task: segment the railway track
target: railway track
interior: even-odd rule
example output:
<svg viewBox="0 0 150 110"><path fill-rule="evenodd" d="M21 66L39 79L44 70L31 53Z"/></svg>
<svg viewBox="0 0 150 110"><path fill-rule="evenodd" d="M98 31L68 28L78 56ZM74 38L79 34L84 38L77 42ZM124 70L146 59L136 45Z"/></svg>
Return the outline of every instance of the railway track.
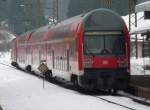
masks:
<svg viewBox="0 0 150 110"><path fill-rule="evenodd" d="M103 92L99 93L99 91L97 91L93 93L92 94L78 89L79 90L75 89L72 85L69 85L63 84L55 80L52 81L52 80L47 79L42 76L34 73L31 74L32 73L27 73L29 74L36 76L42 79L44 78L45 80L45 81L53 83L57 85L68 89L75 90L81 93L82 94L86 94L90 96L106 102L119 106L129 110L137 110L139 109L132 108L128 106L115 102L104 98L100 96L98 96L99 95L104 95L102 94L107 95L109 94L107 92ZM134 99L132 95L132 97L129 95L121 93L117 94L116 96L126 97L132 99L134 101L135 101L135 97ZM16 69L16 68L10 65L4 63L0 63L0 64L11 68ZM21 69L19 70L21 70L26 73L28 72L25 71ZM97 96L95 94L98 94ZM136 102L138 102L137 100Z"/></svg>
<svg viewBox="0 0 150 110"><path fill-rule="evenodd" d="M137 110L137 109L129 107L125 105L121 104L118 103L104 98L97 96L92 96L94 97L101 100L115 105L125 108L129 110Z"/></svg>

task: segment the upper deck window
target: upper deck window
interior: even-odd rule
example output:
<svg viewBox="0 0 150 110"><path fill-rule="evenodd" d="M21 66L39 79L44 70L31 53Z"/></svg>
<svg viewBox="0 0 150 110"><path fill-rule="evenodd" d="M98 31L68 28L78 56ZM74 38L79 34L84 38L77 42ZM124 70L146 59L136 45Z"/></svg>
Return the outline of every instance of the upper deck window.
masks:
<svg viewBox="0 0 150 110"><path fill-rule="evenodd" d="M125 44L123 34L119 33L115 32L101 33L103 32L99 32L95 33L85 33L84 40L84 52L85 54L100 55L121 55L125 54Z"/></svg>

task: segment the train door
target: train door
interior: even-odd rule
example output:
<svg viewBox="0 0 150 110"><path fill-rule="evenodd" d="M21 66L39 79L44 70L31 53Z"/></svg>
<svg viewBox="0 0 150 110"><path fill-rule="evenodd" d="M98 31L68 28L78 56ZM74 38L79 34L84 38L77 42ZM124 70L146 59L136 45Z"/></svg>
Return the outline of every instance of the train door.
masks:
<svg viewBox="0 0 150 110"><path fill-rule="evenodd" d="M39 48L39 66L41 63L41 50Z"/></svg>
<svg viewBox="0 0 150 110"><path fill-rule="evenodd" d="M18 53L17 48L18 50L16 40L15 43L14 42L12 47L14 47L12 51L13 53L12 59L13 57L14 59L13 58L14 62L17 62Z"/></svg>
<svg viewBox="0 0 150 110"><path fill-rule="evenodd" d="M27 65L31 65L32 63L32 51L30 46L27 46L26 51L27 56L26 54Z"/></svg>
<svg viewBox="0 0 150 110"><path fill-rule="evenodd" d="M46 64L47 63L46 60L46 48L44 44L42 46L41 44L40 55L40 63L42 63Z"/></svg>
<svg viewBox="0 0 150 110"><path fill-rule="evenodd" d="M47 65L49 69L52 69L53 67L53 54L52 56L53 53L51 49L51 44L48 44L47 47L47 55L46 53L47 57Z"/></svg>
<svg viewBox="0 0 150 110"><path fill-rule="evenodd" d="M55 68L55 61L54 50L52 50L52 67Z"/></svg>
<svg viewBox="0 0 150 110"><path fill-rule="evenodd" d="M69 59L70 55L69 56L70 52L70 47L69 43L67 43L66 50L67 63L66 67L67 65L67 71L71 70L70 69L70 65L69 61L70 57Z"/></svg>

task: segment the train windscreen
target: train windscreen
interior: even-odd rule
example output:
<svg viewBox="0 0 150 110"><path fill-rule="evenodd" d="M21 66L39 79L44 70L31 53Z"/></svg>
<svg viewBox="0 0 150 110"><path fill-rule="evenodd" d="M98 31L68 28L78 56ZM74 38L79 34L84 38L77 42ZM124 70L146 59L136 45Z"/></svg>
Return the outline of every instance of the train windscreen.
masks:
<svg viewBox="0 0 150 110"><path fill-rule="evenodd" d="M125 43L124 39L123 34L119 33L121 34L113 33L92 33L94 34L85 33L84 40L84 52L85 54L94 55L102 55L106 56L113 55L124 55L125 53Z"/></svg>

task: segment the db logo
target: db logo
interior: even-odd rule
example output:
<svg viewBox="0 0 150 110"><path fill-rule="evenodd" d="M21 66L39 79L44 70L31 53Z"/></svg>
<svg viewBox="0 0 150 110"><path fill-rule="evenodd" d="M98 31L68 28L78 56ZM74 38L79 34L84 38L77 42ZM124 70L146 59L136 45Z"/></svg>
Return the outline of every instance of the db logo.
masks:
<svg viewBox="0 0 150 110"><path fill-rule="evenodd" d="M107 65L105 64L109 64L109 62L105 60L101 62L103 63L101 64Z"/></svg>

